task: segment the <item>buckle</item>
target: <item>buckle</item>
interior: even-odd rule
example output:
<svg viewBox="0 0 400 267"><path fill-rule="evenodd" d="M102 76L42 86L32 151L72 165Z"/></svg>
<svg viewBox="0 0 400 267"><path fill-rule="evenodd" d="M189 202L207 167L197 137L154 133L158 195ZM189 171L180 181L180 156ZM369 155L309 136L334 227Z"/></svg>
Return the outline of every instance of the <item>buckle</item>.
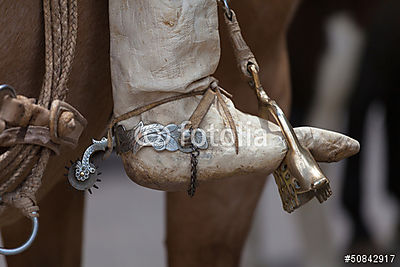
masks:
<svg viewBox="0 0 400 267"><path fill-rule="evenodd" d="M49 120L50 137L53 142L62 145L66 145L75 148L78 142L79 138L87 124L86 119L73 107L65 102L58 100L54 100L51 105L50 112L50 122Z"/></svg>
<svg viewBox="0 0 400 267"><path fill-rule="evenodd" d="M13 98L16 98L16 92L14 88L6 84L2 84L1 86L0 84L0 100L1 102L5 94L9 95Z"/></svg>

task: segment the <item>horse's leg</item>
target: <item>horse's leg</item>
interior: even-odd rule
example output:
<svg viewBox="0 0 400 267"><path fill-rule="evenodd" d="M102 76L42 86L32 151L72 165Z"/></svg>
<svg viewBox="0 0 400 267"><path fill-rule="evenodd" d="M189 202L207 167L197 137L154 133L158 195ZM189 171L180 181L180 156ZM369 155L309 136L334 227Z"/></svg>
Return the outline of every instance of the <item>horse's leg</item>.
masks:
<svg viewBox="0 0 400 267"><path fill-rule="evenodd" d="M250 177L237 177L202 185L194 198L190 199L185 192L167 193L167 235L168 261L170 266L237 266L240 261L240 255L250 227L253 214L265 184L266 176L259 175ZM281 107L288 111L290 100L290 91L289 72L285 40L285 33L286 27L295 5L297 1L242 1L233 3L245 37L255 53L261 68L262 81L273 99L277 99ZM220 72L216 76L221 80L221 84L235 95L235 102L240 109L253 113L257 113L257 100L245 83L240 80L229 42L226 37L221 40L222 54ZM268 22L275 19L272 24ZM220 33L224 35L223 28Z"/></svg>
<svg viewBox="0 0 400 267"><path fill-rule="evenodd" d="M41 202L40 211L40 227L38 235L31 248L20 255L7 257L7 263L9 267L26 266L39 266L43 267L50 266L64 267L75 266L80 266L81 258L84 200L84 193L76 191L64 181L58 183L46 196ZM22 243L26 239L29 234L30 226L30 221L25 218L22 218L17 222L2 229L3 242L6 247L16 247Z"/></svg>
<svg viewBox="0 0 400 267"><path fill-rule="evenodd" d="M189 199L186 192L167 193L167 241L169 266L238 266L243 246L250 228L252 217L265 183L265 175L256 177L238 177L202 185L194 198Z"/></svg>
<svg viewBox="0 0 400 267"><path fill-rule="evenodd" d="M266 176L260 175L259 176L231 178L225 180L202 185L194 198L190 199L185 192L167 193L167 241L169 262L170 266L238 266L240 255L250 227L254 211L265 184ZM282 70L281 78L286 77L286 86L288 86L287 67Z"/></svg>

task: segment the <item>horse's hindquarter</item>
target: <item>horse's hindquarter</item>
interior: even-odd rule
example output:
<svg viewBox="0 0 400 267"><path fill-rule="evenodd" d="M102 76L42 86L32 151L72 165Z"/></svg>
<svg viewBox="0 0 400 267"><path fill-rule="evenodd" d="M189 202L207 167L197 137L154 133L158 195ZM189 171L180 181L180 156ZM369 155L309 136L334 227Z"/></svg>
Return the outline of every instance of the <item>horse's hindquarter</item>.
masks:
<svg viewBox="0 0 400 267"><path fill-rule="evenodd" d="M70 160L74 160L80 156L92 137L101 137L104 131L112 110L112 102L109 61L108 1L87 0L87 1L79 1L78 9L79 15L78 39L74 63L68 85L69 91L66 101L79 110L89 122L87 128L83 133L80 139L79 146L75 149L63 149L60 156L53 156L50 160L43 179L43 184L39 191L38 201L57 183L66 178L62 175L66 172L65 167ZM42 0L26 1L15 1L9 0L0 2L0 9L3 13L0 17L0 84L6 83L12 85L18 93L27 96L37 98L41 87L44 71L44 34ZM17 218L16 212L6 212L0 218L0 226L8 223Z"/></svg>

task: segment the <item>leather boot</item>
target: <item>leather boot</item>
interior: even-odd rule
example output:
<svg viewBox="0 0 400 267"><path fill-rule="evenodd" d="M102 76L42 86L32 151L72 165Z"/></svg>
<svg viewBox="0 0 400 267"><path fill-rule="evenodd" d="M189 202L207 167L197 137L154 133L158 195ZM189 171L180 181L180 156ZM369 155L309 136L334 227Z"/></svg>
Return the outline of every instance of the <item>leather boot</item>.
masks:
<svg viewBox="0 0 400 267"><path fill-rule="evenodd" d="M196 140L206 136L206 142L196 147L186 147L181 141L183 132L189 128L184 126L205 96L195 95L159 105L138 115L119 122L115 129L119 153L123 161L127 175L134 181L143 186L155 189L171 191L187 189L195 169L197 182L203 182L242 174L257 173L270 174L279 167L286 154L288 147L279 127L272 122L238 111L228 96L221 94L212 75L218 66L220 55L217 8L216 0L194 0L172 1L148 0L130 0L126 1L110 1L111 66L114 103L114 116L118 117L136 108L145 106L167 98L192 92L202 92L208 88L212 88L214 94L220 94L210 101L206 112L199 125L200 133L196 132L192 137ZM310 150L311 154L319 161L337 161L357 153L359 149L359 143L355 140L338 133L314 128L305 127L294 129L301 144ZM181 135L175 134L178 128ZM233 128L230 121L234 122Z"/></svg>

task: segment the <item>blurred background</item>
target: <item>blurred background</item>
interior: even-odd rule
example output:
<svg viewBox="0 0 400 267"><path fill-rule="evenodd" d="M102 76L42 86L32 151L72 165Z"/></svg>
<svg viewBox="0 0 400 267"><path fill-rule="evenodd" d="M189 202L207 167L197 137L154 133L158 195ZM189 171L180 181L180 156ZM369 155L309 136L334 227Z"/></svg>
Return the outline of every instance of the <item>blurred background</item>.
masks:
<svg viewBox="0 0 400 267"><path fill-rule="evenodd" d="M300 6L288 35L293 92L292 122L294 126L309 125L344 132L361 142L361 153L347 161L322 166L326 175L330 178L334 195L322 205L315 200L289 216L282 210L280 198L273 179L269 179L258 207L251 231L242 258L242 266L250 267L273 266L316 266L342 266L344 254L396 254L400 258L400 232L399 215L400 180L397 171L400 148L398 134L400 110L400 77L397 73L400 57L400 0L379 0L304 0ZM166 256L164 245L165 232L164 228L165 202L164 193L144 188L133 183L126 177L122 164L116 156L104 162L101 189L87 196L84 250L84 266L125 266L144 267L165 266ZM395 262L400 266L398 257Z"/></svg>

